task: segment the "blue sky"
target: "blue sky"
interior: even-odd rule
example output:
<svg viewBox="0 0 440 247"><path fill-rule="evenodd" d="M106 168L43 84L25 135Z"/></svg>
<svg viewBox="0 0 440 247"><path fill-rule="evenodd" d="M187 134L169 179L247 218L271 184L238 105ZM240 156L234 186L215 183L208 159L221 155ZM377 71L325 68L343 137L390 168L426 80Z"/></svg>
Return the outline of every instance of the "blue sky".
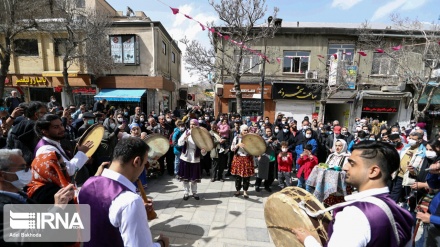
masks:
<svg viewBox="0 0 440 247"><path fill-rule="evenodd" d="M265 0L268 7L267 16L271 15L274 7L279 7L278 18L282 18L284 22L318 22L361 23L367 20L371 22L390 23L390 14L397 13L401 16L429 23L436 22L440 22L440 0ZM186 18L180 14L174 16L168 6L179 8L181 14L186 14L203 23L210 21L217 22L217 17L207 0L123 0L105 0L117 10L121 10L125 13L128 6L135 11L142 11L154 21L160 21L175 40L179 40L185 36L189 39L196 39L204 44L208 45L207 35L207 31L202 31L200 27L197 23ZM182 82L189 83L197 81L196 76L192 76L182 67ZM179 43L179 47L184 51L183 45Z"/></svg>

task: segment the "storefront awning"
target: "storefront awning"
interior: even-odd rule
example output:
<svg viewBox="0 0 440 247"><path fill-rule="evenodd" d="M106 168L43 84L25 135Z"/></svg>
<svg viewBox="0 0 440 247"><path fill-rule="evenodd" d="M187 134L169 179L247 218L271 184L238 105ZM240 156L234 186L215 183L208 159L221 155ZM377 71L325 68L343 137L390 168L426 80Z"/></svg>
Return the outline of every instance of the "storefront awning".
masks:
<svg viewBox="0 0 440 247"><path fill-rule="evenodd" d="M420 97L419 104L426 105L427 103L428 96L431 90L431 87L427 87L425 90L425 93ZM430 104L435 105L439 105L440 103L440 95L439 93L440 91L437 87L437 90L434 94L430 102Z"/></svg>
<svg viewBox="0 0 440 247"><path fill-rule="evenodd" d="M391 99L399 99L407 97L412 97L412 94L409 92L385 92L370 90L363 90L361 93L361 98L365 98L374 99L378 98Z"/></svg>
<svg viewBox="0 0 440 247"><path fill-rule="evenodd" d="M111 101L132 102L140 102L142 95L147 91L144 89L102 89L95 97L94 95L95 100L99 100L106 99L107 101Z"/></svg>

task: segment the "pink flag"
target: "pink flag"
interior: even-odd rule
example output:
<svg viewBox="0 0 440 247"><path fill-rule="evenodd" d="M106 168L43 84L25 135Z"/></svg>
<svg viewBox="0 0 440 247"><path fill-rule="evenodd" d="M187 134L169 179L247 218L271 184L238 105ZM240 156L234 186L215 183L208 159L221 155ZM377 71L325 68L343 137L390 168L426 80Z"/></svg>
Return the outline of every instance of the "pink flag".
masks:
<svg viewBox="0 0 440 247"><path fill-rule="evenodd" d="M401 49L402 47L400 44L399 46L393 47L391 48L395 51L397 51Z"/></svg>
<svg viewBox="0 0 440 247"><path fill-rule="evenodd" d="M223 36L224 40L227 40L225 41L229 40L230 37L228 35L225 35Z"/></svg>
<svg viewBox="0 0 440 247"><path fill-rule="evenodd" d="M276 58L277 62L280 63L281 61L281 59L280 58Z"/></svg>
<svg viewBox="0 0 440 247"><path fill-rule="evenodd" d="M209 28L209 30L210 32L215 33L216 32L214 28Z"/></svg>
<svg viewBox="0 0 440 247"><path fill-rule="evenodd" d="M347 52L344 54L348 55L352 55L352 53L351 52Z"/></svg>
<svg viewBox="0 0 440 247"><path fill-rule="evenodd" d="M205 26L203 24L199 23L203 31L205 31Z"/></svg>
<svg viewBox="0 0 440 247"><path fill-rule="evenodd" d="M377 48L374 50L378 53L384 53L384 50L382 49Z"/></svg>
<svg viewBox="0 0 440 247"><path fill-rule="evenodd" d="M189 19L192 19L192 17L185 14L184 15L185 17Z"/></svg>
<svg viewBox="0 0 440 247"><path fill-rule="evenodd" d="M325 57L321 55L316 55L320 58L325 58Z"/></svg>
<svg viewBox="0 0 440 247"><path fill-rule="evenodd" d="M358 53L362 56L367 56L367 54L363 51L359 51Z"/></svg>
<svg viewBox="0 0 440 247"><path fill-rule="evenodd" d="M178 8L174 8L170 7L174 15L177 15L175 14L179 13L179 9Z"/></svg>
<svg viewBox="0 0 440 247"><path fill-rule="evenodd" d="M223 35L219 32L217 32L217 34L219 37L223 37Z"/></svg>

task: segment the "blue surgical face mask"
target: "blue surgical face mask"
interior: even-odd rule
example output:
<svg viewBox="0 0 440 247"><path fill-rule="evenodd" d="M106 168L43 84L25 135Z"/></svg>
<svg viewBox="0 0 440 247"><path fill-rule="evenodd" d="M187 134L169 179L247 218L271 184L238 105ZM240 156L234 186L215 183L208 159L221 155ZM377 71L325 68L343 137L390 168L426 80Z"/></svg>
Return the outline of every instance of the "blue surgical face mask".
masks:
<svg viewBox="0 0 440 247"><path fill-rule="evenodd" d="M283 132L286 133L290 130L287 129L283 129Z"/></svg>
<svg viewBox="0 0 440 247"><path fill-rule="evenodd" d="M94 120L93 119L89 119L88 121L87 119L87 124L89 125L93 125L94 124Z"/></svg>

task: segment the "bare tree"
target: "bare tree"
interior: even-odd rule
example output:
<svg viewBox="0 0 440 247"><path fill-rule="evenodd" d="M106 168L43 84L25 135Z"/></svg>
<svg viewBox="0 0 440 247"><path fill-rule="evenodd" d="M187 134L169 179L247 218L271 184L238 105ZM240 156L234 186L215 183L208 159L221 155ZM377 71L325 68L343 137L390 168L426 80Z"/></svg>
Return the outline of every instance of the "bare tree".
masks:
<svg viewBox="0 0 440 247"><path fill-rule="evenodd" d="M63 67L62 71L65 91L68 98L69 103L74 103L72 89L69 83L68 70L72 64L77 64L86 68L88 73L95 79L115 67L110 52L110 48L108 32L112 24L111 17L112 13L102 12L92 9L88 9L83 5L83 1L77 0L66 1L64 0L56 0L51 2L50 14L56 19L51 19L44 25L40 25L40 29L45 31L51 33L58 48L58 51L62 57L62 61Z"/></svg>
<svg viewBox="0 0 440 247"><path fill-rule="evenodd" d="M252 50L253 45L263 46L264 39L273 38L277 28L275 25L270 25L261 23L267 9L266 0L221 0L218 2L210 0L210 4L217 13L221 23L215 27L215 32L210 31L209 35L212 47L206 48L197 41L182 40L186 47L186 53L184 57L187 64L187 69L207 78L209 74L214 74L216 81L223 81L224 76L228 76L234 83L234 88L236 92L237 108L237 113L242 114L242 95L240 87L240 82L243 75L260 74L260 66L266 58L263 56L256 55L256 52L263 53L263 51L256 51ZM275 8L272 15L275 20L279 8ZM238 43L231 44L231 39ZM212 28L212 23L207 25Z"/></svg>
<svg viewBox="0 0 440 247"><path fill-rule="evenodd" d="M413 115L416 120L424 117L431 104L431 100L438 90L440 83L440 73L438 73L440 68L440 29L439 25L434 23L430 24L423 23L417 20L413 20L396 15L392 15L391 19L394 25L387 29L396 29L403 35L392 37L386 35L387 30L380 32L371 28L369 23L364 23L360 30L359 41L360 46L366 50L374 50L372 71L383 76L376 83L400 86L407 84L411 86L414 92L414 96L411 101L413 109ZM427 95L426 105L419 111L419 102L423 95Z"/></svg>
<svg viewBox="0 0 440 247"><path fill-rule="evenodd" d="M6 77L7 78L11 61L11 56L14 52L14 39L21 34L35 30L38 25L35 18L37 18L41 8L45 7L43 0L2 0L0 3L0 46L0 62L1 66L0 73L0 97L3 97Z"/></svg>

